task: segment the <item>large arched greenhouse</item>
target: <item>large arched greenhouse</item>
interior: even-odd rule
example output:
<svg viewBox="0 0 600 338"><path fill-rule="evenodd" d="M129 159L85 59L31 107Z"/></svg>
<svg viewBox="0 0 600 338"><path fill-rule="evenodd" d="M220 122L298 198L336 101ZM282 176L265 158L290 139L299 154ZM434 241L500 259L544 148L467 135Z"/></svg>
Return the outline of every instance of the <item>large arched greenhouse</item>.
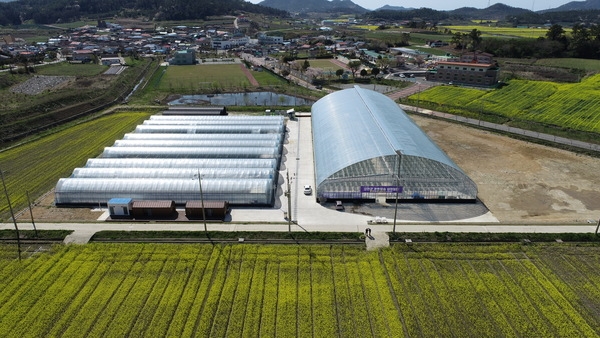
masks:
<svg viewBox="0 0 600 338"><path fill-rule="evenodd" d="M391 200L397 198L401 200L436 200L475 201L477 194L477 186L398 106L393 100L377 92L355 86L354 88L342 90L328 95L316 102L312 107L312 124L314 148L316 183L316 194L318 199Z"/></svg>
<svg viewBox="0 0 600 338"><path fill-rule="evenodd" d="M89 159L84 168L76 168L71 177L60 179L55 188L55 203L61 205L94 204L105 204L113 198L127 198L137 200L171 200L178 204L200 199L200 181L204 200L226 201L230 204L247 205L272 205L277 190L278 172L285 135L284 117L278 116L170 116L155 116L112 146L105 149L100 158Z"/></svg>

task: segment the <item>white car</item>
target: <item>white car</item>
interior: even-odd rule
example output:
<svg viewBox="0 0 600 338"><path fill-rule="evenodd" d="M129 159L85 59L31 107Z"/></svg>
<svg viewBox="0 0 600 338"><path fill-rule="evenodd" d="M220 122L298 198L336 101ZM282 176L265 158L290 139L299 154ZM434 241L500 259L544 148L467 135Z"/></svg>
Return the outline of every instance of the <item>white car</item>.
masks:
<svg viewBox="0 0 600 338"><path fill-rule="evenodd" d="M307 195L311 195L312 193L312 187L309 185L305 185L304 188L304 194Z"/></svg>

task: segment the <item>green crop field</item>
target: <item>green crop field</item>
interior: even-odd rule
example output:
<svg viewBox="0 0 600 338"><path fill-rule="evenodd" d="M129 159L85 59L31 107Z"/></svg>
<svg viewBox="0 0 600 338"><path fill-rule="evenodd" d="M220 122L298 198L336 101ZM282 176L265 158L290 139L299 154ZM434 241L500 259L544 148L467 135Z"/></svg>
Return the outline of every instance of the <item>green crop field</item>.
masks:
<svg viewBox="0 0 600 338"><path fill-rule="evenodd" d="M264 71L251 71L251 73L255 79L259 82L260 86L264 87L273 86L277 86L286 85L287 81L284 79L268 71L262 70Z"/></svg>
<svg viewBox="0 0 600 338"><path fill-rule="evenodd" d="M27 207L26 191L29 191L31 198L35 199L54 187L60 177L68 177L77 166L83 166L88 158L98 156L105 146L110 146L125 133L131 131L139 124L148 117L150 113L116 113L85 122L25 144L0 152L0 170L3 170L7 187L15 212ZM8 206L4 199L0 205L0 219L8 219Z"/></svg>
<svg viewBox="0 0 600 338"><path fill-rule="evenodd" d="M565 68L576 69L582 69L582 70L598 72L600 71L600 60L589 59L567 58L553 58L551 59L541 59L536 61L533 65L541 65L545 66Z"/></svg>
<svg viewBox="0 0 600 338"><path fill-rule="evenodd" d="M182 94L201 92L201 91L217 89L230 91L231 90L238 90L250 87L250 83L243 72L240 64L203 64L199 65L192 65L170 66L167 68L165 73L160 80L159 89L163 91L174 92Z"/></svg>
<svg viewBox="0 0 600 338"><path fill-rule="evenodd" d="M502 27L478 25L467 25L463 26L442 26L438 28L450 29L454 32L461 32L466 33L470 32L474 29L481 31L483 37L504 37L533 38L544 37L549 28L543 27L520 28L506 27Z"/></svg>
<svg viewBox="0 0 600 338"><path fill-rule="evenodd" d="M93 76L98 75L108 70L109 66L100 65L94 64L73 64L65 62L60 62L60 63L48 65L41 67L36 67L36 73L40 75L57 76Z"/></svg>
<svg viewBox="0 0 600 338"><path fill-rule="evenodd" d="M311 68L316 68L335 72L338 69L343 69L340 66L332 62L331 60L327 59L316 59L312 60L308 60ZM300 66L302 65L304 61L300 60L296 61Z"/></svg>
<svg viewBox="0 0 600 338"><path fill-rule="evenodd" d="M379 251L365 251L363 246L289 245L90 244L83 246L56 246L49 252L34 254L20 263L14 259L14 246L0 246L2 288L0 294L0 337L352 337L450 337L454 336L493 337L598 337L600 330L600 248L596 245L569 245L564 243L526 246L518 244L473 245L431 244L398 245Z"/></svg>
<svg viewBox="0 0 600 338"><path fill-rule="evenodd" d="M427 107L432 109L470 117L478 118L481 114L495 116L505 120L528 121L586 132L600 133L600 96L596 94L600 84L600 75L594 75L574 84L562 84L553 82L521 80L511 80L507 86L497 90L488 90L470 89L452 86L438 86L416 95L412 95L409 99L413 102L419 101Z"/></svg>

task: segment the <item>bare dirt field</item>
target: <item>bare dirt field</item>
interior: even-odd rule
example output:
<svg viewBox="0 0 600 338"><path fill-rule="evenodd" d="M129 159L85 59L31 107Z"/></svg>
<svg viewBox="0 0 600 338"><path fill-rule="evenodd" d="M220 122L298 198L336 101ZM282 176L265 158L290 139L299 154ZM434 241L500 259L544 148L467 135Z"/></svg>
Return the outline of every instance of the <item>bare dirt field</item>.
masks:
<svg viewBox="0 0 600 338"><path fill-rule="evenodd" d="M412 115L417 124L478 184L479 198L501 223L583 223L600 218L600 159L519 140L489 132L435 119ZM40 199L34 209L34 217L37 222L65 221L70 222L93 222L102 214L86 208L53 208L53 194L49 194L44 198ZM26 222L29 218L29 212L22 212L18 219Z"/></svg>
<svg viewBox="0 0 600 338"><path fill-rule="evenodd" d="M501 223L540 223L551 222L582 223L600 218L600 159L523 141L453 123L412 115L413 120L478 184L479 197Z"/></svg>

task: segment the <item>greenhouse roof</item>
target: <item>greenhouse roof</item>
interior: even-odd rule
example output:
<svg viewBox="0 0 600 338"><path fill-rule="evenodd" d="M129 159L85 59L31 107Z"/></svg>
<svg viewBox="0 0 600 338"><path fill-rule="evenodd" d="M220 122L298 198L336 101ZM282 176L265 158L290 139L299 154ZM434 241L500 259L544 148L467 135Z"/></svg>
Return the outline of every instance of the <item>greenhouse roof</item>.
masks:
<svg viewBox="0 0 600 338"><path fill-rule="evenodd" d="M405 113L393 100L377 92L355 86L356 87L335 92L324 97L315 103L312 107L312 122L314 145L316 176L316 183L319 184L335 173L353 164L370 159L402 153L402 155L420 157L439 162L462 171Z"/></svg>

